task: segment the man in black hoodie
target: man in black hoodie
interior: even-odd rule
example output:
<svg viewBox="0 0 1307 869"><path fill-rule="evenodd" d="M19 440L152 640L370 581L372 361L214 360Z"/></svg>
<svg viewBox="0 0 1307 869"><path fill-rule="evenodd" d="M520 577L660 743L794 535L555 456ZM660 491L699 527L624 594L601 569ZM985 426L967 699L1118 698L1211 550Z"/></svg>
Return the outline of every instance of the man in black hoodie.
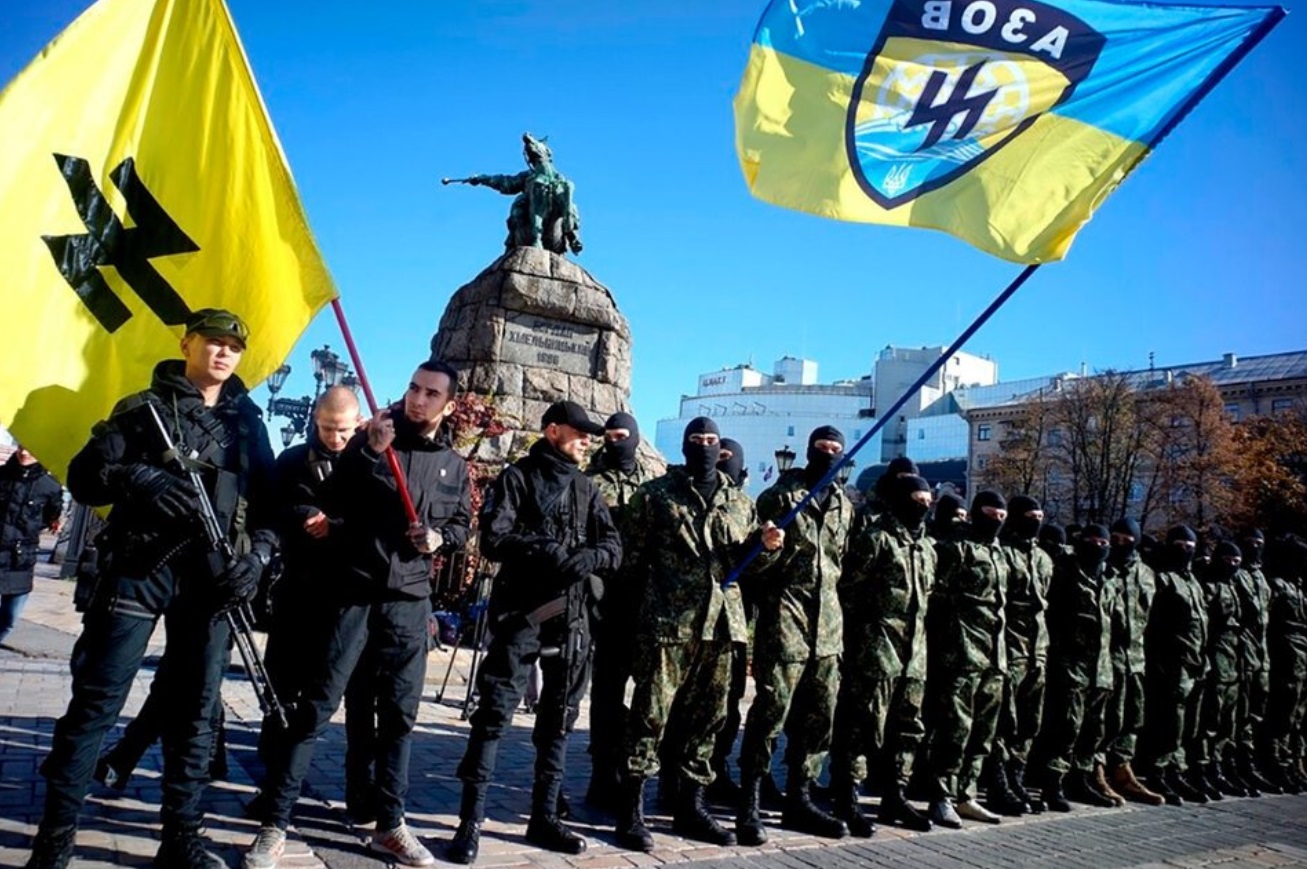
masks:
<svg viewBox="0 0 1307 869"><path fill-rule="evenodd" d="M29 451L20 446L0 469L0 644L4 641L14 625L33 587L33 578L39 545L39 535L42 529L56 527L62 511L62 488Z"/></svg>
<svg viewBox="0 0 1307 869"><path fill-rule="evenodd" d="M93 506L114 505L106 529L97 539L102 577L71 658L72 696L66 714L57 722L50 753L41 769L47 781L44 811L28 866L32 869L63 869L71 859L77 821L104 736L117 720L159 618L166 622L170 693L163 716L163 833L155 865L204 869L221 864L203 848L200 800L208 775L213 734L209 723L227 661L228 625L218 614L225 607L252 597L277 539L271 523L270 497L273 457L259 412L235 372L250 336L246 324L232 312L204 308L189 316L180 346L183 358L158 363L149 389L120 400L109 419L95 425L89 442L70 463L67 483L75 500ZM239 554L224 566L213 565L197 516L197 495L188 479L167 468L161 436L150 415L153 409L185 456L192 453L222 529Z"/></svg>
<svg viewBox="0 0 1307 869"><path fill-rule="evenodd" d="M367 648L376 654L375 680L377 725L375 806L377 823L370 848L402 866L429 866L435 859L404 824L404 799L407 793L409 745L426 673L431 560L436 551L460 549L467 541L470 524L470 497L466 462L453 450L445 421L455 408L459 374L445 363L433 359L417 366L402 402L383 410L344 450L326 484L323 513L340 520L340 563L327 584L332 605L329 631L316 648L315 665L290 711L287 732L274 742L267 780L269 806L260 830L243 860L244 869L274 869L284 849L286 827L313 755L314 741L338 708L354 670ZM417 523L410 522L385 453L392 447L417 511Z"/></svg>
<svg viewBox="0 0 1307 869"><path fill-rule="evenodd" d="M590 577L615 571L621 564L622 542L598 488L578 467L589 448L589 437L605 432L576 402L562 401L549 406L542 418L543 435L524 458L505 468L487 493L479 521L483 554L500 562L490 601L491 643L477 676L480 702L472 717L468 748L456 772L463 783L459 826L445 854L453 863L472 864L477 856L488 788L495 769L499 742L523 694L531 666L540 659L543 681L532 738L536 751L535 779L527 841L549 850L579 855L586 847L585 839L563 826L556 811L564 770L567 736L574 727L590 673L590 632L588 603L594 603L599 584Z"/></svg>

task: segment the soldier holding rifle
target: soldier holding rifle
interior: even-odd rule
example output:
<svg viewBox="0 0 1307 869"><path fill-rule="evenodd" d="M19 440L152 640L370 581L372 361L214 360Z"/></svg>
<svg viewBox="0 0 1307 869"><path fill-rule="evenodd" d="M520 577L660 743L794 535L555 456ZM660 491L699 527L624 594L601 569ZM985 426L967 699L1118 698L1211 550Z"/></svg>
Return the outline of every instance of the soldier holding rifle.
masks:
<svg viewBox="0 0 1307 869"><path fill-rule="evenodd" d="M273 457L259 412L235 372L250 334L244 322L232 312L203 308L189 317L180 347L183 359L158 363L149 389L123 399L69 466L68 485L76 501L95 506L114 505L106 529L98 539L101 579L72 656L72 696L66 714L57 721L51 751L42 768L48 783L44 810L28 869L63 869L71 860L78 817L103 739L118 718L158 619L166 622L170 694L163 722L163 833L156 866L209 868L221 864L205 850L200 831L203 816L199 803L207 778L212 737L210 714L218 698L231 630L221 613L253 596L276 541L268 509ZM231 556L218 561L200 518L206 495ZM165 455L165 442L170 440L198 473L204 491L170 468L176 458Z"/></svg>

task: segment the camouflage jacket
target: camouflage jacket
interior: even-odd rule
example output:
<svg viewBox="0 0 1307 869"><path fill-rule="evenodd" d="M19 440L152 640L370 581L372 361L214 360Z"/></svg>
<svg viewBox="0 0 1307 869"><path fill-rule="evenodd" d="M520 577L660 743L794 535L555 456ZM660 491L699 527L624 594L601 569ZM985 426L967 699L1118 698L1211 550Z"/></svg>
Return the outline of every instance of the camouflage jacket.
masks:
<svg viewBox="0 0 1307 869"><path fill-rule="evenodd" d="M1065 684L1089 686L1110 689L1113 685L1111 646L1113 609L1117 609L1120 585L1105 568L1099 576L1088 575L1073 559L1064 559L1059 563L1050 588L1047 622L1051 639L1050 659L1050 679L1054 675Z"/></svg>
<svg viewBox="0 0 1307 869"><path fill-rule="evenodd" d="M1270 663L1272 684L1281 685L1282 681L1307 679L1307 597L1299 586L1291 580L1273 577L1270 581L1272 592L1268 613L1268 655Z"/></svg>
<svg viewBox="0 0 1307 869"><path fill-rule="evenodd" d="M630 472L605 467L601 464L592 463L586 473L601 495L619 532L626 538L627 532L625 525L626 510L638 487L654 478L644 466L637 464L634 470Z"/></svg>
<svg viewBox="0 0 1307 869"><path fill-rule="evenodd" d="M1143 673L1145 669L1144 636L1156 591L1156 577L1152 570L1134 553L1124 566L1109 565L1109 573L1119 584L1118 604L1113 613L1112 654L1113 669L1122 673Z"/></svg>
<svg viewBox="0 0 1307 869"><path fill-rule="evenodd" d="M1008 561L1007 598L1005 611L1007 656L1009 661L1024 660L1036 665L1043 665L1047 659L1049 639L1045 619L1049 589L1054 570L1053 561L1033 540L1010 539L1003 541L1003 548Z"/></svg>
<svg viewBox="0 0 1307 869"><path fill-rule="evenodd" d="M841 487L834 485L823 509L814 497L785 529L785 542L774 564L767 571L748 580L758 610L753 640L756 654L770 661L800 661L842 653L842 616L837 588L846 541L854 518L854 508ZM758 520L778 522L809 493L802 470L783 473L774 485L762 492L757 501Z"/></svg>
<svg viewBox="0 0 1307 869"><path fill-rule="evenodd" d="M1248 672L1256 672L1266 669L1269 665L1267 654L1267 633L1271 586L1260 567L1243 568L1235 574L1234 586L1239 602L1242 634L1241 638L1244 666Z"/></svg>
<svg viewBox="0 0 1307 869"><path fill-rule="evenodd" d="M756 509L746 493L718 471L719 484L709 504L699 495L683 467L672 466L665 475L640 486L628 506L629 552L627 562L638 585L644 589L640 610L641 631L658 643L674 643L717 638L720 621L732 641L745 643L747 636L739 583L723 591L720 583L759 539ZM776 553L763 552L751 563L746 575L762 571L775 561Z"/></svg>
<svg viewBox="0 0 1307 869"><path fill-rule="evenodd" d="M1234 579L1224 580L1213 579L1202 584L1207 604L1208 628L1208 649L1210 672L1215 680L1222 683L1238 681L1242 665L1242 631L1239 602Z"/></svg>
<svg viewBox="0 0 1307 869"><path fill-rule="evenodd" d="M1184 671L1196 677L1205 673L1207 665L1207 609L1202 587L1190 569L1182 571L1161 571L1156 574L1157 589L1145 634L1147 670L1168 675Z"/></svg>
<svg viewBox="0 0 1307 869"><path fill-rule="evenodd" d="M900 676L924 681L926 675L926 646L925 619L936 572L936 550L925 532L911 532L891 514L883 514L874 521L859 521L850 537L838 590L845 617L844 652L846 665L884 676Z"/></svg>
<svg viewBox="0 0 1307 869"><path fill-rule="evenodd" d="M940 650L939 661L951 672L970 672L993 668L1006 671L1005 605L1008 562L1002 544L959 540L938 543L936 547L938 558L935 583L930 600L931 609L939 609L938 618L932 616L932 626L938 626L939 636L931 635L929 643Z"/></svg>

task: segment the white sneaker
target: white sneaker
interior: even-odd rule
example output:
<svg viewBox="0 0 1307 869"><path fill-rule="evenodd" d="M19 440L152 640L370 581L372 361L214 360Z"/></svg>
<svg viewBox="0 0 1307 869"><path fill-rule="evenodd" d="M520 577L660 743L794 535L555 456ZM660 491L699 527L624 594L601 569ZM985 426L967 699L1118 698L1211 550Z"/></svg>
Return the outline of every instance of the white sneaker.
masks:
<svg viewBox="0 0 1307 869"><path fill-rule="evenodd" d="M274 826L262 826L259 831L254 841L244 855L242 861L242 869L276 869L278 862L284 853L286 840L286 832Z"/></svg>
<svg viewBox="0 0 1307 869"><path fill-rule="evenodd" d="M373 835L370 845L371 851L389 856L397 865L405 867L427 867L435 864L435 857L411 832L405 824L401 823L397 828L387 831L378 831ZM258 869L258 867L247 867L247 869Z"/></svg>
<svg viewBox="0 0 1307 869"><path fill-rule="evenodd" d="M1001 822L1001 817L985 808L972 798L957 803L955 809L958 816L965 819L986 823L997 824Z"/></svg>

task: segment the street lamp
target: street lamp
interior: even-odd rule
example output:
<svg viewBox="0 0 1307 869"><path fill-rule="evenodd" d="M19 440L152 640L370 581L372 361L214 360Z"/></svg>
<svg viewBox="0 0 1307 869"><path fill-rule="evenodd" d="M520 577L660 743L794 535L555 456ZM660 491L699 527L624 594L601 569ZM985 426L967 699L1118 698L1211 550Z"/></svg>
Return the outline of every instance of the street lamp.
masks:
<svg viewBox="0 0 1307 869"><path fill-rule="evenodd" d="M268 390L274 398L283 386L292 369L289 364L283 364L272 373L269 377L267 383Z"/></svg>
<svg viewBox="0 0 1307 869"><path fill-rule="evenodd" d="M283 446L288 448L295 439L299 432L298 432L293 424L288 423L280 429Z"/></svg>
<svg viewBox="0 0 1307 869"><path fill-rule="evenodd" d="M788 445L784 445L781 449L776 450L774 454L777 468L779 472L784 473L792 468L796 458L796 453Z"/></svg>
<svg viewBox="0 0 1307 869"><path fill-rule="evenodd" d="M329 349L329 345L324 344L322 348L312 351L310 355L314 366L314 377L316 382L315 399L320 395L324 388L330 388L340 384L342 380L349 372L348 364L342 362L337 354Z"/></svg>

